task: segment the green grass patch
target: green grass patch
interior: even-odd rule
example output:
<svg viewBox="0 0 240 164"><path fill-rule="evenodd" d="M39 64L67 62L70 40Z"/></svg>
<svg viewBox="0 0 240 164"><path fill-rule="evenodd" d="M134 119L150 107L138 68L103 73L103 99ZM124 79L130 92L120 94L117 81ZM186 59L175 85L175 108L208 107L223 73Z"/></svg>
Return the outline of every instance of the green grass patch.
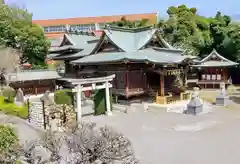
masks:
<svg viewBox="0 0 240 164"><path fill-rule="evenodd" d="M28 109L27 104L23 106L19 106L14 103L15 102L10 102L6 101L6 99L4 97L0 96L0 111L4 112L5 114L17 116L21 118L26 119L28 118Z"/></svg>
<svg viewBox="0 0 240 164"><path fill-rule="evenodd" d="M201 99L210 103L215 103L216 102L216 98L217 92L213 92L207 91L208 92L200 91L200 97Z"/></svg>

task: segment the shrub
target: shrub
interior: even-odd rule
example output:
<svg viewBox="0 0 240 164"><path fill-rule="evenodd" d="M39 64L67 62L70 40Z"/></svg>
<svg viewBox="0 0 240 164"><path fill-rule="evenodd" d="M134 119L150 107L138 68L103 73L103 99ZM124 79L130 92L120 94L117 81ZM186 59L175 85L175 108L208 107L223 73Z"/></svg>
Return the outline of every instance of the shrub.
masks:
<svg viewBox="0 0 240 164"><path fill-rule="evenodd" d="M18 143L18 138L13 128L9 126L5 125L0 125L0 151L2 151L8 149L15 144Z"/></svg>
<svg viewBox="0 0 240 164"><path fill-rule="evenodd" d="M5 101L11 102L15 102L14 101L16 95L16 91L12 88L8 86L9 87L5 87L3 91L3 94Z"/></svg>
<svg viewBox="0 0 240 164"><path fill-rule="evenodd" d="M27 104L23 106L19 106L12 102L8 102L8 101L6 102L4 97L0 97L0 111L1 111L7 114L17 116L21 118L26 119L28 118L28 109Z"/></svg>
<svg viewBox="0 0 240 164"><path fill-rule="evenodd" d="M0 125L0 159L0 163L19 163L18 159L19 157L19 152L20 154L19 147L20 149L19 141L18 137L14 130L14 129L9 126L5 125Z"/></svg>
<svg viewBox="0 0 240 164"><path fill-rule="evenodd" d="M56 104L60 104L73 105L74 100L73 98L73 94L71 90L69 89L62 89L64 90L59 90L55 92L54 99L54 100Z"/></svg>
<svg viewBox="0 0 240 164"><path fill-rule="evenodd" d="M105 89L103 89L95 91L94 98L94 109L95 115L98 115L105 114L106 110L106 100L105 93ZM110 103L111 105L110 106L112 111L112 100L113 102L112 94L110 94Z"/></svg>

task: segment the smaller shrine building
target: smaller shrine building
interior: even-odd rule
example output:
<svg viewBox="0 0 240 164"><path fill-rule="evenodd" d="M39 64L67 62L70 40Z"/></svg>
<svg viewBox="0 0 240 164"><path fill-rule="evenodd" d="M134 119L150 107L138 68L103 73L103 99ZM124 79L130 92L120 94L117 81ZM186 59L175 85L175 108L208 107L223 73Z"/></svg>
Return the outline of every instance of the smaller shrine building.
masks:
<svg viewBox="0 0 240 164"><path fill-rule="evenodd" d="M231 84L232 82L229 72L229 68L233 67L238 65L239 64L230 60L229 60L222 56L214 49L210 54L201 60L192 65L193 67L197 68L198 79L197 84L202 88L219 88L221 83L225 83L227 85Z"/></svg>

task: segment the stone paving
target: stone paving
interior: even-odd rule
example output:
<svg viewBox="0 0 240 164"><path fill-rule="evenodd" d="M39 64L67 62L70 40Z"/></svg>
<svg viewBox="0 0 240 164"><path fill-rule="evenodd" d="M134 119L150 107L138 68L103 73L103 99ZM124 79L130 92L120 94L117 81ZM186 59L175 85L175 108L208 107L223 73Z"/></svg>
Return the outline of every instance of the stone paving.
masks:
<svg viewBox="0 0 240 164"><path fill-rule="evenodd" d="M142 104L133 104L127 114L123 112L115 111L113 112L113 116L91 116L92 109L90 104L82 108L85 116L82 119L86 121L96 122L100 126L105 125L112 126L117 131L121 132L132 141L137 158L141 161L142 164L240 164L240 153L239 149L240 145L240 132L239 128L240 122L240 105L234 105L234 107L226 108L213 106L212 112L206 114L195 116L181 114L154 109L146 112ZM15 123L22 141L30 140L40 135L37 131L29 129L29 127L21 123Z"/></svg>
<svg viewBox="0 0 240 164"><path fill-rule="evenodd" d="M240 153L239 149L240 143L240 132L239 128L240 122L240 112L237 108L233 109L229 109L218 107L214 107L212 112L203 115L193 116L175 113L168 113L162 110L152 110L144 113L142 106L136 106L133 111L126 114L119 112L114 112L114 115L109 117L105 116L92 117L92 116L82 118L85 120L95 122L99 125L108 125L114 127L117 131L121 132L131 140L137 156L143 164L221 164L240 164Z"/></svg>

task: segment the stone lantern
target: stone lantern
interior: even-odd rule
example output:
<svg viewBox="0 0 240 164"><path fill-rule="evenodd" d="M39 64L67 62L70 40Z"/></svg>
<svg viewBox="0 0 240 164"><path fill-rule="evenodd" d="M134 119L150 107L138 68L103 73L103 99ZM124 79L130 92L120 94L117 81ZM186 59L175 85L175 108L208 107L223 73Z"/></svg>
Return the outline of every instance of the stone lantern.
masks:
<svg viewBox="0 0 240 164"><path fill-rule="evenodd" d="M223 81L220 85L220 95L219 93L216 97L216 105L223 106L224 106L228 105L229 101L229 97L226 91L225 87L225 83Z"/></svg>
<svg viewBox="0 0 240 164"><path fill-rule="evenodd" d="M203 112L203 105L202 101L199 96L199 89L198 87L194 87L194 93L192 95L191 99L187 105L187 110L183 113L189 114L196 115L202 112Z"/></svg>

